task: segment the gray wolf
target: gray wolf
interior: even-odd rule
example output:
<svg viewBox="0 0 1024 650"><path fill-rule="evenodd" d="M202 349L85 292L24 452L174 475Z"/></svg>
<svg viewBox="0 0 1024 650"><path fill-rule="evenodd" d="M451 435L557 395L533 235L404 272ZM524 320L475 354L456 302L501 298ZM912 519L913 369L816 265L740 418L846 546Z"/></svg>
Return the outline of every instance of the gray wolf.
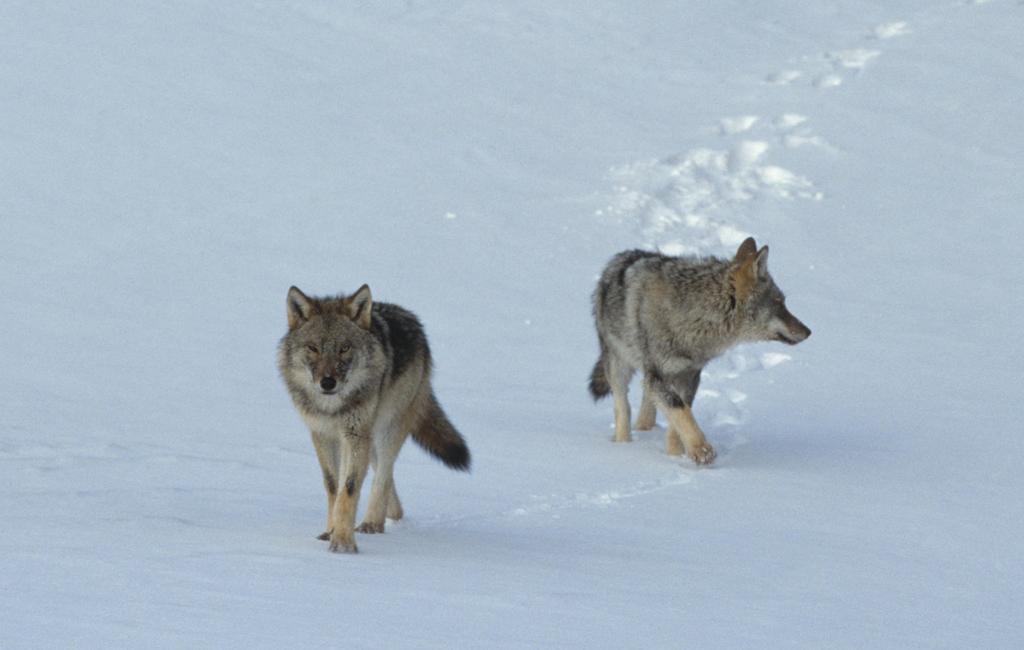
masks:
<svg viewBox="0 0 1024 650"><path fill-rule="evenodd" d="M278 346L278 368L295 406L311 433L327 496L327 530L318 537L329 541L331 551L358 552L353 532L382 533L386 517L396 520L404 516L393 479L393 467L404 441L410 435L419 445L452 469L469 470L471 452L438 403L431 386L431 355L422 325L414 314L396 305L373 301L369 287L364 285L351 296L311 298L294 286L287 293L288 331ZM365 518L357 530L354 526L361 488L370 464L375 469Z"/></svg>
<svg viewBox="0 0 1024 650"><path fill-rule="evenodd" d="M767 270L768 246L758 249L754 238L747 238L739 247L733 259L674 257L642 250L628 250L615 255L604 269L593 296L594 313L601 354L593 369L588 387L595 401L613 393L616 442L631 441L628 383L636 370L642 371L644 394L636 429L644 430L654 427L656 407L667 419L666 452L673 456L685 452L696 464L711 464L716 454L692 415L692 406L703 368L709 361L739 342L778 341L794 345L806 339L812 332L786 308L785 297Z"/></svg>

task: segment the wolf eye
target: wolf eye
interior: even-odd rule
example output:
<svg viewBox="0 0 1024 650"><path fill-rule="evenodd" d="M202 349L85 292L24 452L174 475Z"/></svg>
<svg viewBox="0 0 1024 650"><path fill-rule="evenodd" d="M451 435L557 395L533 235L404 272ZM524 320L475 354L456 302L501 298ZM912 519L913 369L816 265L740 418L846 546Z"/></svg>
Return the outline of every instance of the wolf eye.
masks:
<svg viewBox="0 0 1024 650"><path fill-rule="evenodd" d="M340 353L345 353L349 351L350 349L350 345L346 344L341 344L339 348Z"/></svg>
<svg viewBox="0 0 1024 650"><path fill-rule="evenodd" d="M307 345L305 349L311 353L316 354L320 353L317 347L313 345Z"/></svg>

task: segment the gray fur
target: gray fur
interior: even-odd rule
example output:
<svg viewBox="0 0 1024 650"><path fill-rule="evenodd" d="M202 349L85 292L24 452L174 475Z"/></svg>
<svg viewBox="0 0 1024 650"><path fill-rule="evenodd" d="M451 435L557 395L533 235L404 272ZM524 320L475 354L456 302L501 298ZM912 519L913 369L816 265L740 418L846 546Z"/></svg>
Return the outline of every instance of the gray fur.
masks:
<svg viewBox="0 0 1024 650"><path fill-rule="evenodd" d="M689 409L696 393L702 369L708 362L739 342L775 340L796 344L810 336L810 331L786 309L784 296L767 270L768 247L759 250L751 237L740 246L734 259L674 257L648 251L630 250L615 255L604 270L594 294L594 314L601 353L590 378L590 389L595 400L615 393L617 409L622 405L628 411L625 391L631 376L639 369L644 375L644 389L661 409ZM625 417L626 431L617 431L616 440L629 440L628 412ZM617 427L621 429L622 417L617 414Z"/></svg>
<svg viewBox="0 0 1024 650"><path fill-rule="evenodd" d="M355 506L370 463L375 471L366 515L360 532L383 532L385 514L394 520L403 516L391 472L400 449L409 434L426 450L454 469L469 469L470 456L464 440L445 415L431 390L431 353L420 322L411 312L392 304L374 302L366 285L350 296L312 299L293 286L288 292L287 305L289 328L278 347L278 368L298 412L311 431L328 498L328 526L321 538L331 540L331 550L357 551L353 534Z"/></svg>

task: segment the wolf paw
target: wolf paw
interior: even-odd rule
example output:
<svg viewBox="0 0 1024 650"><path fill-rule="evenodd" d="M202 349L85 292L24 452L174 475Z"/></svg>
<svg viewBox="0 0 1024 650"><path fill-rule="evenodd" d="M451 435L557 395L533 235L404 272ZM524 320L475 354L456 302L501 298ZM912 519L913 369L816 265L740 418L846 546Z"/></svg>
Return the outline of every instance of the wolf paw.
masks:
<svg viewBox="0 0 1024 650"><path fill-rule="evenodd" d="M688 450L687 454L697 465L707 465L712 463L716 457L716 453L712 446L706 442Z"/></svg>
<svg viewBox="0 0 1024 650"><path fill-rule="evenodd" d="M331 535L329 550L332 552L345 553L358 553L358 548L353 538L345 539L339 536Z"/></svg>
<svg viewBox="0 0 1024 650"><path fill-rule="evenodd" d="M360 533L370 534L383 533L384 531L384 523L382 522L377 523L373 522L364 521L355 529Z"/></svg>
<svg viewBox="0 0 1024 650"><path fill-rule="evenodd" d="M331 531L329 530L320 534L315 538L322 541L326 541L330 539Z"/></svg>

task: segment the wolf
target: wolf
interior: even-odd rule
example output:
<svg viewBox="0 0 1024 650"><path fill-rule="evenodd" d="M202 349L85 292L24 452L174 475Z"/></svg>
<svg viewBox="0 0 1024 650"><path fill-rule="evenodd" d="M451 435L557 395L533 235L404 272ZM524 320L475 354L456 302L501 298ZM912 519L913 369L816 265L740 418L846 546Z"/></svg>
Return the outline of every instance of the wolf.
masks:
<svg viewBox="0 0 1024 650"><path fill-rule="evenodd" d="M636 370L643 372L643 400L635 428L646 431L655 425L655 409L661 410L667 420L666 451L670 456L685 453L698 465L710 464L717 455L693 417L692 406L704 365L739 342L778 341L794 345L808 338L812 331L787 309L784 295L767 271L768 246L758 249L754 238L747 238L739 247L733 259L677 257L641 250L622 251L613 257L603 271L592 298L600 351L588 384L595 402L611 393L614 400L615 442L631 441L628 383Z"/></svg>
<svg viewBox="0 0 1024 650"><path fill-rule="evenodd" d="M327 530L318 539L328 540L330 551L357 553L354 532L383 533L386 516L396 521L404 515L394 482L393 467L402 446L409 434L420 446L452 469L468 471L471 459L465 440L448 419L431 388L431 355L422 325L413 313L396 305L373 301L370 288L364 284L353 295L321 298L310 297L292 285L287 294L288 331L279 343L277 357L280 374L297 410L311 432L327 496ZM369 464L375 469L366 514L358 529L354 528L357 504Z"/></svg>

